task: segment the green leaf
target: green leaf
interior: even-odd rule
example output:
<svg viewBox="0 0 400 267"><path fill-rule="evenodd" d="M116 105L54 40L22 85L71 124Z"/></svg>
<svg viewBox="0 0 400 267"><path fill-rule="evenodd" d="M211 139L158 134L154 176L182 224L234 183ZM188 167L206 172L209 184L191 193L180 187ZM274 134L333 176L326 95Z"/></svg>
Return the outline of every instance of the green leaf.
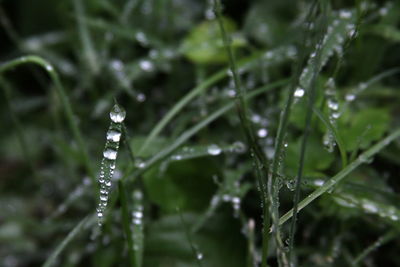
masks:
<svg viewBox="0 0 400 267"><path fill-rule="evenodd" d="M339 129L339 133L344 141L346 149L349 151L359 148L364 149L368 147L372 142L377 140L381 138L388 129L390 120L390 117L387 110L383 109L371 108L362 110L353 116L349 116L345 119L339 120L340 127ZM346 119L346 123L342 121Z"/></svg>
<svg viewBox="0 0 400 267"><path fill-rule="evenodd" d="M400 42L400 32L398 29L391 25L381 24L377 24L379 25L374 25L369 29L371 33L373 33L386 39L393 42Z"/></svg>
<svg viewBox="0 0 400 267"><path fill-rule="evenodd" d="M211 176L219 173L216 162L209 158L202 158L182 161L178 161L171 163L165 173L161 174L158 168L153 168L144 175L144 184L150 199L155 203L165 212L170 212L175 213L177 207L184 211L197 211L204 210L207 206L211 197L216 189Z"/></svg>
<svg viewBox="0 0 400 267"><path fill-rule="evenodd" d="M324 148L320 139L314 134L310 139L307 145L307 154L304 166L304 171L307 176L314 173L320 171L327 169L332 163L334 159L334 154L330 153ZM298 138L293 144L289 143L287 150L287 155L285 159L285 164L287 168L287 175L295 175L298 167L300 152L301 138Z"/></svg>
<svg viewBox="0 0 400 267"><path fill-rule="evenodd" d="M184 40L181 48L183 53L187 58L195 63L202 64L222 63L227 62L228 58L223 45L223 41L217 21L206 21L200 24L192 30ZM223 22L225 27L226 33L232 37L232 47L236 48L244 46L246 42L242 37L236 34L232 35L236 30L237 28L234 22L230 18L223 17Z"/></svg>
<svg viewBox="0 0 400 267"><path fill-rule="evenodd" d="M246 249L244 245L244 236L240 232L241 227L238 220L233 218L229 211L227 212L221 211L218 215L214 216L207 224L203 230L191 235L193 246L203 255L202 262L202 266L224 266L237 267L245 266L244 262ZM185 234L184 227L178 215L163 216L160 220L154 222L148 226L148 233L145 250L144 266L198 266L195 258L191 249L190 244ZM189 227L199 219L197 215L190 213L183 213L184 218Z"/></svg>

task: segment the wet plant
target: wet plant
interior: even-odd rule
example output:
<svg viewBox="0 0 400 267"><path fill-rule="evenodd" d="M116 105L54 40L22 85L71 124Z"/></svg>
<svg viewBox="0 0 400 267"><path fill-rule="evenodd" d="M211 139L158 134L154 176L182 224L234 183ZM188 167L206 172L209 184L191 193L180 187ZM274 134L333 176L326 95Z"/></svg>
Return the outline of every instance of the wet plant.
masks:
<svg viewBox="0 0 400 267"><path fill-rule="evenodd" d="M163 1L55 1L41 0L34 3L20 0L0 3L0 105L2 118L0 155L0 266L7 266L238 266L400 266L397 258L400 210L399 184L398 179L400 142L398 57L400 4L395 1L268 1L185 0Z"/></svg>

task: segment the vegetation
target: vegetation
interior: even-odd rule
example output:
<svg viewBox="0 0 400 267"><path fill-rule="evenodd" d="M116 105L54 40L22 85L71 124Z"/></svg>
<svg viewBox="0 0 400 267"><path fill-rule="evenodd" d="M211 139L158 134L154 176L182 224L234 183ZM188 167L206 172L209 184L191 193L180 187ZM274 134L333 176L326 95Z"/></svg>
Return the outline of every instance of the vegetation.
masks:
<svg viewBox="0 0 400 267"><path fill-rule="evenodd" d="M0 266L231 266L400 266L398 257L400 226L400 183L397 178L400 168L399 71L400 1L310 1L134 0L91 0L27 1L0 1L0 47L1 128L0 185Z"/></svg>

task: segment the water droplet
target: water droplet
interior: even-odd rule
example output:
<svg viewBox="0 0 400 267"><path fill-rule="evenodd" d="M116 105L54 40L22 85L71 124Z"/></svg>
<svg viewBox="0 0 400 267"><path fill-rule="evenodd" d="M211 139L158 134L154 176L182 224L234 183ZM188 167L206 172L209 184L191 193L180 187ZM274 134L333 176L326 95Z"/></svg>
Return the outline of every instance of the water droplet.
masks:
<svg viewBox="0 0 400 267"><path fill-rule="evenodd" d="M119 105L115 104L110 113L110 116L111 120L115 123L120 123L124 121L126 114L125 110L121 107Z"/></svg>
<svg viewBox="0 0 400 267"><path fill-rule="evenodd" d="M135 165L136 167L141 169L146 167L146 162L141 159L137 158L135 162Z"/></svg>
<svg viewBox="0 0 400 267"><path fill-rule="evenodd" d="M294 180L290 180L286 182L286 184L287 188L291 191L294 191L296 186L296 181Z"/></svg>
<svg viewBox="0 0 400 267"><path fill-rule="evenodd" d="M230 195L226 194L225 193L222 197L223 201L228 202L230 202L232 198Z"/></svg>
<svg viewBox="0 0 400 267"><path fill-rule="evenodd" d="M117 151L113 149L109 148L105 150L104 150L103 154L104 158L111 160L115 160L117 156Z"/></svg>
<svg viewBox="0 0 400 267"><path fill-rule="evenodd" d="M153 71L154 69L154 65L151 61L147 60L141 60L139 63L140 68L144 71L149 72Z"/></svg>
<svg viewBox="0 0 400 267"><path fill-rule="evenodd" d="M287 148L288 147L288 143L284 143L284 147Z"/></svg>
<svg viewBox="0 0 400 267"><path fill-rule="evenodd" d="M294 96L298 98L300 98L304 96L305 92L306 91L302 88L298 87L298 89L297 87L294 93Z"/></svg>
<svg viewBox="0 0 400 267"><path fill-rule="evenodd" d="M145 46L148 45L148 41L147 36L142 32L140 31L136 33L135 37L137 41L141 44Z"/></svg>
<svg viewBox="0 0 400 267"><path fill-rule="evenodd" d="M355 95L350 93L351 94L347 94L345 97L345 100L349 102L354 101L356 97Z"/></svg>
<svg viewBox="0 0 400 267"><path fill-rule="evenodd" d="M54 71L54 69L52 65L48 64L45 65L46 70L50 72Z"/></svg>
<svg viewBox="0 0 400 267"><path fill-rule="evenodd" d="M137 219L141 219L143 217L143 213L140 211L134 211L132 214L133 217Z"/></svg>
<svg viewBox="0 0 400 267"><path fill-rule="evenodd" d="M114 142L118 142L120 141L121 133L117 131L113 130L109 130L107 133L107 137L106 135L107 140Z"/></svg>
<svg viewBox="0 0 400 267"><path fill-rule="evenodd" d="M262 129L259 129L257 133L258 137L263 138L267 136L268 132L265 128L260 128Z"/></svg>
<svg viewBox="0 0 400 267"><path fill-rule="evenodd" d="M115 59L111 61L110 64L111 68L114 69L114 70L119 72L122 71L122 70L124 66L124 65L121 60L117 59Z"/></svg>
<svg viewBox="0 0 400 267"><path fill-rule="evenodd" d="M242 143L244 142L237 141L233 143L233 148L234 152L238 153L242 153L246 151L246 146Z"/></svg>
<svg viewBox="0 0 400 267"><path fill-rule="evenodd" d="M140 94L137 94L136 99L137 101L142 103L143 102L146 100L146 95L142 93L138 93Z"/></svg>
<svg viewBox="0 0 400 267"><path fill-rule="evenodd" d="M350 12L352 11L345 10L341 10L339 13L339 17L343 19L347 19L351 18L352 13Z"/></svg>
<svg viewBox="0 0 400 267"><path fill-rule="evenodd" d="M323 185L324 185L325 182L323 181L325 180L317 179L315 180L314 180L313 184L319 187Z"/></svg>
<svg viewBox="0 0 400 267"><path fill-rule="evenodd" d="M332 110L337 111L339 109L339 105L338 102L334 101L333 99L329 99L328 102L328 107Z"/></svg>
<svg viewBox="0 0 400 267"><path fill-rule="evenodd" d="M213 144L209 146L207 150L210 155L219 155L222 151L220 147L214 144Z"/></svg>
<svg viewBox="0 0 400 267"><path fill-rule="evenodd" d="M362 207L363 207L365 211L372 213L377 213L379 209L378 208L374 203L366 202L365 201L362 205Z"/></svg>

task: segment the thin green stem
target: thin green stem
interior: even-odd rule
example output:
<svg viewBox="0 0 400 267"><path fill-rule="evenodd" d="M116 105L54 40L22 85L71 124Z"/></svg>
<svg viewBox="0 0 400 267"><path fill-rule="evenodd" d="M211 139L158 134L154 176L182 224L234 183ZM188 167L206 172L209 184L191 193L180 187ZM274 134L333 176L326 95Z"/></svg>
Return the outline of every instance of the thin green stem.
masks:
<svg viewBox="0 0 400 267"><path fill-rule="evenodd" d="M181 210L177 207L177 210L183 227L185 234L190 246L196 260L197 265L200 267L202 267L202 262L201 260L202 256L196 247L191 237L191 233L188 226L185 221L182 214Z"/></svg>
<svg viewBox="0 0 400 267"><path fill-rule="evenodd" d="M144 168L136 170L132 167L127 172L123 179L130 176L136 177L155 165L172 153L184 143L197 133L202 129L217 119L230 110L236 106L233 102L230 102L225 105L211 114L207 117L191 128L187 130L183 133L171 144L153 156L145 162ZM246 95L246 99L250 99L265 92L279 87L285 84L289 81L286 79L275 82L257 89ZM133 175L131 174L135 171ZM131 166L134 166L132 163Z"/></svg>
<svg viewBox="0 0 400 267"><path fill-rule="evenodd" d="M296 220L298 208L298 204L300 196L300 187L302 179L304 167L307 144L309 136L311 132L311 124L314 106L316 101L317 93L317 86L316 82L321 68L321 56L323 48L323 44L324 34L326 32L327 22L326 6L322 5L323 9L323 20L322 24L323 24L321 31L319 33L319 40L317 43L317 48L315 52L315 60L313 66L313 71L309 89L308 92L308 102L306 114L305 124L303 138L301 144L299 161L296 179L295 190L293 201L294 202L293 209L293 216L290 229L289 240L289 261L293 264L294 260L293 255L294 243L294 239L296 228Z"/></svg>
<svg viewBox="0 0 400 267"><path fill-rule="evenodd" d="M388 136L379 142L363 153L355 160L325 183L301 201L298 205L298 212L304 208L320 196L329 190L342 180L347 177L347 175L364 163L368 163L369 159L379 152L388 145L395 140L400 137L400 127ZM280 218L279 223L281 225L283 224L293 216L293 208Z"/></svg>
<svg viewBox="0 0 400 267"><path fill-rule="evenodd" d="M226 68L219 71L208 78L199 84L195 87L186 95L174 105L171 109L157 124L152 130L138 151L138 155L140 156L154 140L161 132L180 111L192 100L196 97L204 92L214 84L227 76L227 70ZM239 62L237 66L244 66L258 59L262 53L255 53L254 55Z"/></svg>
<svg viewBox="0 0 400 267"><path fill-rule="evenodd" d="M57 258L60 254L71 241L80 234L85 226L89 227L94 224L95 220L95 218L94 214L87 216L83 219L75 226L55 249L47 259L42 266L43 267L49 267L55 265L56 261Z"/></svg>
<svg viewBox="0 0 400 267"><path fill-rule="evenodd" d="M367 257L370 253L378 248L383 245L397 237L399 234L399 230L397 229L392 229L382 236L377 239L374 243L369 246L358 255L352 262L353 265L356 266Z"/></svg>
<svg viewBox="0 0 400 267"><path fill-rule="evenodd" d="M86 21L84 19L85 15L84 12L84 8L82 3L81 1L83 0L74 0L73 2L76 14L76 17L78 26L78 30L84 54L85 60L88 64L91 71L96 74L99 70L99 65L97 61L97 57L89 32Z"/></svg>
<svg viewBox="0 0 400 267"><path fill-rule="evenodd" d="M130 266L135 267L137 267L135 257L133 245L132 232L130 228L130 220L128 204L128 198L127 198L125 189L123 183L123 181L119 180L118 182L119 198L121 205L121 211L123 228L128 247L128 253L130 261Z"/></svg>
<svg viewBox="0 0 400 267"><path fill-rule="evenodd" d="M231 41L226 32L222 17L222 9L220 0L214 0L214 10L219 26L225 49L228 55L230 70L235 86L236 92L236 100L235 102L239 118L240 118L241 126L244 132L248 146L249 146L251 155L254 155L253 162L255 163L257 170L255 173L260 188L261 198L263 209L263 235L268 237L267 230L269 227L269 217L265 211L268 206L268 201L266 189L266 177L265 173L267 172L268 161L262 149L259 145L253 128L248 118L248 109L245 96L245 90L242 85L237 69L235 57L231 45ZM262 259L265 266L268 253L268 238L263 238L262 251Z"/></svg>

